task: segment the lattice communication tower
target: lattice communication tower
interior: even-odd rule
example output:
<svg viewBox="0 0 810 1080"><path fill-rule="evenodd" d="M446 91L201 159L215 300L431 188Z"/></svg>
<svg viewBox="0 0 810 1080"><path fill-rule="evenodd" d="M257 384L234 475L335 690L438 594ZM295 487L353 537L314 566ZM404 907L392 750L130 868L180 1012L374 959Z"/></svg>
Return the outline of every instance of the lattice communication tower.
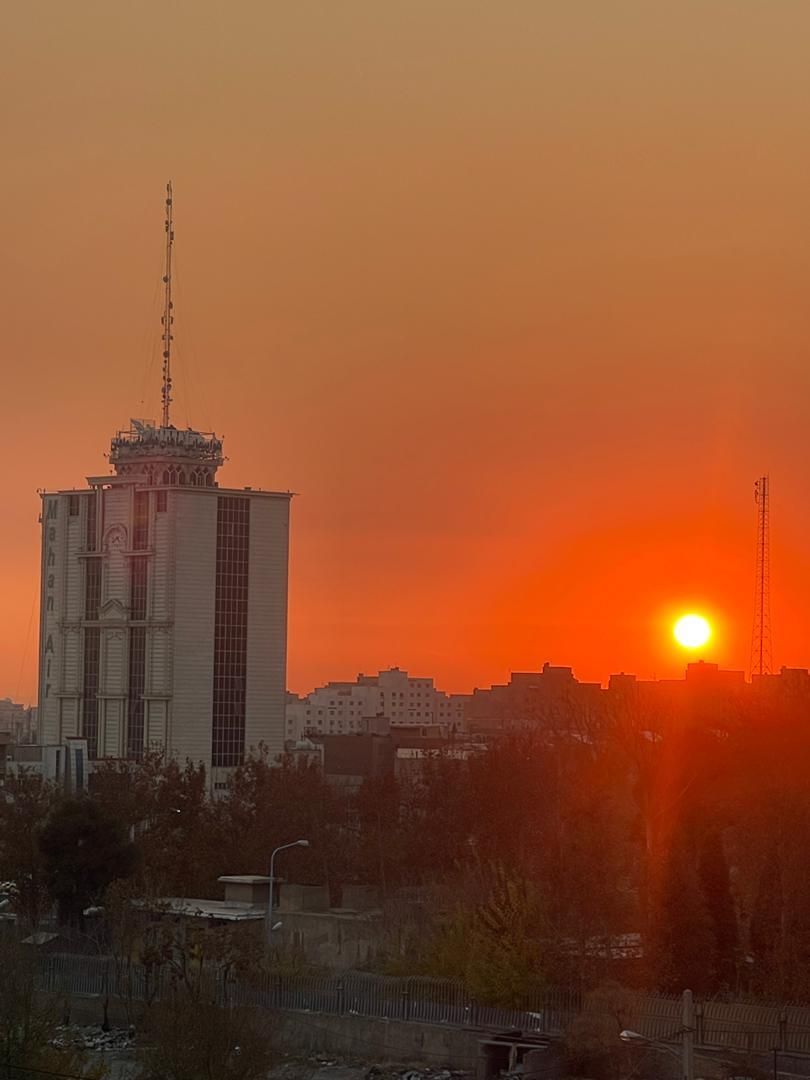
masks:
<svg viewBox="0 0 810 1080"><path fill-rule="evenodd" d="M755 585L754 614L751 648L751 675L766 675L772 672L772 649L770 603L770 499L769 476L759 477L754 486L754 496L757 508L756 579Z"/></svg>

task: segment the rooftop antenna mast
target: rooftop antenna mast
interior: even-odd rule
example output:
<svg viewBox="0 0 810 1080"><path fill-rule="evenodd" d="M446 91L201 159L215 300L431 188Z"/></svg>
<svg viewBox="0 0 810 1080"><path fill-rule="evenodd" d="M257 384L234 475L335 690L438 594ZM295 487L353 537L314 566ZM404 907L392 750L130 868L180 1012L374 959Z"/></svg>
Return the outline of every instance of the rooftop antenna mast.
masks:
<svg viewBox="0 0 810 1080"><path fill-rule="evenodd" d="M754 496L757 507L756 584L755 583L754 616L751 649L751 676L771 674L772 670L772 651L770 605L770 501L769 476L759 477L754 486Z"/></svg>
<svg viewBox="0 0 810 1080"><path fill-rule="evenodd" d="M162 427L170 427L170 407L172 402L171 351L173 315L172 288L172 251L174 238L172 204L172 186L170 181L167 186L165 231L166 233L164 287L164 310L162 318L163 332L163 370L162 393Z"/></svg>

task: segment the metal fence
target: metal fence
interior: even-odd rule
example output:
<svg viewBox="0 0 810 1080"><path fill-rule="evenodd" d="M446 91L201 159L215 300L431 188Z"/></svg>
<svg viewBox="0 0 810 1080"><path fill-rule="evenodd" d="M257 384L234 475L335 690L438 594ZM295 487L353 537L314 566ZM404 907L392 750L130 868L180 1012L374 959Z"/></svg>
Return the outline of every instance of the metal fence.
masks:
<svg viewBox="0 0 810 1080"><path fill-rule="evenodd" d="M810 1054L810 1007L797 1005L781 1006L775 1003L708 999L695 1002L695 1040L697 1045L709 1049L724 1049L762 1053L777 1050L799 1055ZM682 1000L680 995L655 995L640 993L628 996L629 1008L621 1014L624 1026L637 1031L649 1039L667 1042L679 1040L682 1027Z"/></svg>
<svg viewBox="0 0 810 1080"><path fill-rule="evenodd" d="M223 1004L346 1015L496 1029L513 1028L558 1035L581 1009L579 993L553 989L526 1003L525 1008L513 1009L478 1004L471 1000L461 983L450 980L414 977L401 978L353 972L340 975L282 975L260 974L250 978L216 977L208 982L212 998ZM40 958L37 975L38 989L60 996L118 997L140 1002L157 1001L171 992L174 984L166 969L149 970L140 965L128 967L117 966L111 958L57 954Z"/></svg>
<svg viewBox="0 0 810 1080"><path fill-rule="evenodd" d="M473 1002L461 983L450 980L415 977L404 978L352 972L339 975L273 975L265 973L249 978L215 977L208 983L212 997L221 1004L379 1018L498 1030L514 1029L541 1034L561 1035L575 1017L593 1007L578 992L552 988L515 1010ZM810 1054L810 1007L738 1001L705 1000L696 1002L696 1043L704 1048L764 1052L777 1050L790 1054ZM59 954L39 958L37 982L40 989L59 996L117 997L140 1002L158 1001L172 992L173 982L166 968L149 970L142 965L120 966L110 957ZM620 1024L654 1041L674 1042L681 1036L682 1006L680 995L622 994Z"/></svg>

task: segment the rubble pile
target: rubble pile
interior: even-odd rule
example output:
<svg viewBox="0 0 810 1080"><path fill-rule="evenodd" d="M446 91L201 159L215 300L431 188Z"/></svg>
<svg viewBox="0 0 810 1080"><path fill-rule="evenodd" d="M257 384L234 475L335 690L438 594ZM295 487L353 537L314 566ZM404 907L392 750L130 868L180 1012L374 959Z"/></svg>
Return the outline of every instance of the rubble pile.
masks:
<svg viewBox="0 0 810 1080"><path fill-rule="evenodd" d="M365 1080L460 1080L468 1075L462 1071L429 1066L409 1067L404 1069L400 1067L388 1067L377 1065L372 1065L365 1074Z"/></svg>
<svg viewBox="0 0 810 1080"><path fill-rule="evenodd" d="M297 1058L278 1065L271 1071L270 1080L470 1080L470 1072L428 1065L375 1064L349 1057L315 1054L304 1060Z"/></svg>
<svg viewBox="0 0 810 1080"><path fill-rule="evenodd" d="M105 1030L99 1025L82 1026L76 1025L58 1026L50 1044L60 1049L73 1048L96 1051L118 1051L130 1049L133 1045L135 1036L134 1028L125 1029L117 1028Z"/></svg>

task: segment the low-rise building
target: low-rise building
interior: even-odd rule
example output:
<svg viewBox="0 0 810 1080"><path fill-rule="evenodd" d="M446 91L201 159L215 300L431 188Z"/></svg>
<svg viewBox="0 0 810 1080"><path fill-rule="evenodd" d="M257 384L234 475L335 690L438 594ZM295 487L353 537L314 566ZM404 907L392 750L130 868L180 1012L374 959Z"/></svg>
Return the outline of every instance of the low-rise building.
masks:
<svg viewBox="0 0 810 1080"><path fill-rule="evenodd" d="M390 734L386 735L356 733L352 736L326 735L322 736L324 775L330 783L349 793L356 791L365 781L393 774L395 769L396 745Z"/></svg>
<svg viewBox="0 0 810 1080"><path fill-rule="evenodd" d="M218 879L224 894L223 899L205 899L170 897L136 903L150 922L168 919L190 926L233 926L257 947L260 941L269 941L275 950L301 963L332 971L344 971L366 967L379 957L404 955L424 930L426 913L424 904L411 898L395 897L382 904L375 888L367 885L343 885L339 906L331 905L329 886L285 882L274 878L273 929L267 926L270 878L262 875L225 875Z"/></svg>
<svg viewBox="0 0 810 1080"><path fill-rule="evenodd" d="M7 749L6 776L28 773L39 775L45 780L63 787L65 791L73 793L88 790L88 753L87 740L79 737L68 737L62 744L10 744Z"/></svg>

